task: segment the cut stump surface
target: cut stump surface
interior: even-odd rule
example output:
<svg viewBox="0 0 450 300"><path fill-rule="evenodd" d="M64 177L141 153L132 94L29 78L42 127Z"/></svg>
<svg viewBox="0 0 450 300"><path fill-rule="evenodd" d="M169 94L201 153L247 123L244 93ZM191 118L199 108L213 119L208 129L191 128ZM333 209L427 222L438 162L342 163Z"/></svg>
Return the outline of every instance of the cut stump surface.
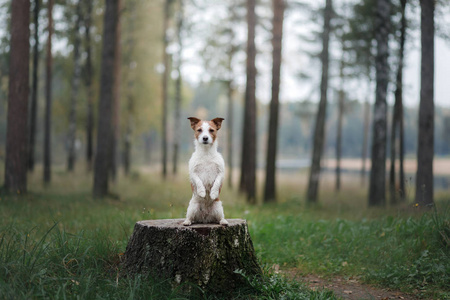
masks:
<svg viewBox="0 0 450 300"><path fill-rule="evenodd" d="M246 221L242 219L228 219L229 225L223 226L216 224L195 224L186 227L182 225L184 219L167 219L165 220L154 220L140 221L135 224L134 230L127 247L123 266L125 271L130 274L148 274L160 277L168 278L176 284L187 282L196 284L207 290L221 291L226 292L245 284L245 279L234 271L239 269L249 276L261 274L261 270L256 258Z"/></svg>

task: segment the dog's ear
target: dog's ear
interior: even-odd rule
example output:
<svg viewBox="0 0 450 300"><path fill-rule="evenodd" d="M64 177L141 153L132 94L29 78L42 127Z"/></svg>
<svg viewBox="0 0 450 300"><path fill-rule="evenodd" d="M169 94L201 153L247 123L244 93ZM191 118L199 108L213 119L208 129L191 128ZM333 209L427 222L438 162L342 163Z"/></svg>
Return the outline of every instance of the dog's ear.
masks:
<svg viewBox="0 0 450 300"><path fill-rule="evenodd" d="M210 121L213 122L216 126L218 131L221 127L222 122L224 119L222 118L215 118Z"/></svg>
<svg viewBox="0 0 450 300"><path fill-rule="evenodd" d="M195 129L196 124L200 122L201 122L201 120L197 118L193 117L189 117L188 119L190 120L192 130L193 129Z"/></svg>

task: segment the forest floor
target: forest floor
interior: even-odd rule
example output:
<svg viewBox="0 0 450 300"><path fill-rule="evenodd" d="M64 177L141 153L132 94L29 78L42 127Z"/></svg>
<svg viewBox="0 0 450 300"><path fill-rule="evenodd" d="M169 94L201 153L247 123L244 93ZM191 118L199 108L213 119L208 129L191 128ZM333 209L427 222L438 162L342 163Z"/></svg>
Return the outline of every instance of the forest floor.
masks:
<svg viewBox="0 0 450 300"><path fill-rule="evenodd" d="M413 300L420 299L411 294L386 288L377 287L360 281L358 277L345 277L341 276L329 277L324 277L312 274L306 275L299 275L299 269L288 269L279 271L289 277L302 282L309 288L313 290L327 289L333 291L335 295L343 299L355 300L370 299L384 300L399 299Z"/></svg>
<svg viewBox="0 0 450 300"><path fill-rule="evenodd" d="M406 201L403 205L378 208L367 208L367 178L365 183L353 176L343 176L341 192L337 193L334 188L334 176L329 171L321 180L320 203L308 204L304 198L307 174L302 172L279 173L278 203L261 203L249 205L241 194L225 185L221 195L226 217L246 219L258 259L265 270L269 270L262 285L256 283L253 299L288 299L417 299L450 299L450 196L447 189L436 190L436 209L424 211L413 202L414 188L412 183L407 186ZM69 298L93 299L97 298L186 299L162 285L143 285L139 278L118 278L115 273L136 220L184 218L191 193L187 171L181 168L179 176L169 175L166 180L159 178L159 169L135 170L127 177L120 174L116 183L111 186L111 197L96 200L92 196L92 177L80 166L75 173L67 173L63 167L55 168L51 186L42 185L41 168L30 174L28 195L6 195L0 191L0 299ZM259 173L258 187L262 187L263 174ZM239 174L234 170L235 186Z"/></svg>

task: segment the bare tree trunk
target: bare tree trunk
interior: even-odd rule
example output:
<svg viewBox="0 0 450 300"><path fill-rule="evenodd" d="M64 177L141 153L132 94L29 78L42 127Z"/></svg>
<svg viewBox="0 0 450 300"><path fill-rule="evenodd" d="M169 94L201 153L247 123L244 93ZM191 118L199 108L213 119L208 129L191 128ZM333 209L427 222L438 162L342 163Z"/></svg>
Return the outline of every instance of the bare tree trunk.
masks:
<svg viewBox="0 0 450 300"><path fill-rule="evenodd" d="M44 179L44 183L47 184L50 182L51 178L51 121L52 99L52 45L53 23L53 17L52 13L53 7L53 0L48 0L48 37L47 48L46 71L46 85L45 89L46 97L45 120L44 153L44 169L43 173Z"/></svg>
<svg viewBox="0 0 450 300"><path fill-rule="evenodd" d="M395 167L396 155L397 141L396 137L397 131L398 110L397 106L398 106L397 99L396 98L396 103L394 104L392 116L390 147L390 167L389 182L389 186L390 200L392 204L396 203L396 192Z"/></svg>
<svg viewBox="0 0 450 300"><path fill-rule="evenodd" d="M322 74L320 90L320 98L319 107L317 113L314 136L314 143L310 171L307 194L307 201L311 203L317 202L318 196L318 189L320 176L321 162L321 158L323 151L325 139L325 125L327 102L328 80L329 56L329 39L331 27L330 24L333 11L331 0L326 0L326 4L324 12L324 25L322 37L323 47L321 55L322 69Z"/></svg>
<svg viewBox="0 0 450 300"><path fill-rule="evenodd" d="M228 159L227 157L228 169L228 184L231 189L233 185L233 164L234 158L233 151L233 137L234 115L234 99L233 64L233 60L238 49L236 45L235 38L235 22L239 17L236 12L236 7L232 2L228 7L228 12L230 15L230 22L228 30L229 32L229 43L227 52L228 56L227 64L229 75L226 82L227 88L227 99L228 97L227 108L227 151Z"/></svg>
<svg viewBox="0 0 450 300"><path fill-rule="evenodd" d="M370 107L369 96L367 96L366 100L364 103L364 121L363 136L362 153L361 158L362 158L361 179L361 184L364 185L366 184L366 162L368 154L368 137L369 133L370 115Z"/></svg>
<svg viewBox="0 0 450 300"><path fill-rule="evenodd" d="M171 0L164 0L164 15L163 38L163 57L164 71L162 81L162 139L162 173L164 180L167 175L167 154L168 148L167 125L168 103L168 94L169 66L169 56L167 52L168 40L168 36L167 31L169 26L170 4Z"/></svg>
<svg viewBox="0 0 450 300"><path fill-rule="evenodd" d="M5 165L5 190L9 192L18 194L26 192L27 182L27 125L29 86L29 56L30 48L29 41L30 31L29 27L30 17L30 0L14 0L11 5L11 32L10 49L8 111L7 116L6 150Z"/></svg>
<svg viewBox="0 0 450 300"><path fill-rule="evenodd" d="M340 76L341 84L340 89L338 93L338 110L337 127L336 150L336 185L335 187L336 191L340 191L341 185L341 167L342 145L342 136L343 118L344 114L345 94L343 85L344 79L344 63L343 58L341 58L340 65Z"/></svg>
<svg viewBox="0 0 450 300"><path fill-rule="evenodd" d="M94 186L93 193L95 197L104 197L108 192L108 182L111 160L111 155L110 150L113 131L112 125L114 98L115 69L116 53L116 45L119 1L117 0L106 0L106 8L104 16L103 43L102 55L100 97L99 105L97 143L97 147L94 170Z"/></svg>
<svg viewBox="0 0 450 300"><path fill-rule="evenodd" d="M94 121L93 100L93 96L92 73L93 73L92 66L91 36L90 33L91 28L92 10L92 1L86 1L87 9L85 23L85 29L86 51L86 80L85 84L87 89L88 96L87 111L86 134L87 138L86 157L87 166L89 171L92 169L93 157L93 147L94 149L93 140Z"/></svg>
<svg viewBox="0 0 450 300"><path fill-rule="evenodd" d="M245 192L248 202L252 204L256 204L256 99L255 95L256 85L256 71L255 60L256 56L255 39L256 17L255 9L256 5L256 0L247 0L247 24L248 28L247 51L247 59L246 66L247 74L245 96L245 102L244 115L243 130L242 159L241 170L240 191Z"/></svg>
<svg viewBox="0 0 450 300"><path fill-rule="evenodd" d="M129 29L127 34L128 38L127 42L128 48L128 60L127 64L129 69L128 70L128 84L127 97L126 124L125 132L123 140L123 159L124 173L127 177L129 175L131 164L131 154L132 142L133 126L134 104L134 91L135 69L135 64L133 60L135 42L134 33L135 28L134 23L136 16L135 2L129 2L129 6L128 9L131 10L129 20Z"/></svg>
<svg viewBox="0 0 450 300"><path fill-rule="evenodd" d="M405 196L404 192L405 184L403 161L404 152L403 129L403 71L404 51L404 47L406 35L406 18L405 11L407 0L401 0L401 20L399 48L399 59L396 80L395 100L391 134L391 153L390 186L391 203L394 204L398 203L396 187L395 173L395 164L397 147L398 147L400 164L399 192L400 200L405 201ZM397 144L397 131L399 136Z"/></svg>
<svg viewBox="0 0 450 300"><path fill-rule="evenodd" d="M434 145L434 35L435 31L434 26L434 20L435 0L420 0L421 10L421 44L422 48L421 69L421 87L419 111L418 145L417 160L416 190L415 201L423 207L429 207L434 204L433 189L433 167Z"/></svg>
<svg viewBox="0 0 450 300"><path fill-rule="evenodd" d="M234 120L233 105L233 92L232 81L231 79L227 81L227 92L228 96L227 111L227 148L228 160L227 158L228 164L228 184L231 189L233 182L233 175L232 177L233 169L233 124Z"/></svg>
<svg viewBox="0 0 450 300"><path fill-rule="evenodd" d="M264 202L276 202L276 162L278 138L279 97L281 61L282 53L282 38L283 30L284 8L285 5L284 0L273 0L273 15L272 44L273 49L272 82L272 99L270 105L269 133L267 146L266 180L265 185Z"/></svg>
<svg viewBox="0 0 450 300"><path fill-rule="evenodd" d="M175 88L176 93L175 98L175 117L174 121L175 125L175 128L180 128L180 116L182 97L182 76L181 72L182 58L182 38L181 33L183 26L183 0L179 0L179 8L177 22L177 38L179 47L178 50L176 63L177 63L176 70L177 68L178 75ZM175 130L175 133L173 149L173 174L177 174L178 167L179 145L180 139L181 139L179 130Z"/></svg>
<svg viewBox="0 0 450 300"><path fill-rule="evenodd" d="M119 114L120 106L121 82L122 78L121 77L121 31L120 24L121 4L121 0L117 0L118 11L116 27L116 33L115 44L116 50L114 66L114 79L113 104L112 123L113 133L111 138L111 142L110 161L111 159L110 168L111 178L114 182L117 177L117 163L119 159L118 145L120 136L120 129L119 124L120 120L120 112Z"/></svg>
<svg viewBox="0 0 450 300"><path fill-rule="evenodd" d="M375 21L375 35L377 43L376 66L376 98L374 110L372 145L372 161L370 181L369 198L369 206L384 206L386 203L386 167L387 113L386 95L389 80L388 51L388 45L390 21L390 0L378 0L377 5L377 9Z"/></svg>
<svg viewBox="0 0 450 300"><path fill-rule="evenodd" d="M69 172L73 172L76 158L75 148L77 123L76 125L76 115L77 101L80 82L81 69L80 58L80 50L81 38L79 33L81 20L82 16L81 7L81 1L79 0L77 4L76 13L76 20L74 30L74 52L73 56L74 60L74 71L71 84L71 98L69 118L68 146L68 155L67 168Z"/></svg>
<svg viewBox="0 0 450 300"><path fill-rule="evenodd" d="M134 110L134 98L132 90L134 83L130 80L128 84L129 89L128 93L127 116L126 129L125 131L123 157L124 171L125 175L129 175L130 168L131 164L131 158L132 136L132 118Z"/></svg>
<svg viewBox="0 0 450 300"><path fill-rule="evenodd" d="M37 112L37 105L38 83L39 52L39 20L40 0L35 0L34 3L33 16L34 14L34 36L33 59L32 88L31 97L31 102L29 123L29 127L28 158L28 170L33 171L35 162L35 140L36 134Z"/></svg>

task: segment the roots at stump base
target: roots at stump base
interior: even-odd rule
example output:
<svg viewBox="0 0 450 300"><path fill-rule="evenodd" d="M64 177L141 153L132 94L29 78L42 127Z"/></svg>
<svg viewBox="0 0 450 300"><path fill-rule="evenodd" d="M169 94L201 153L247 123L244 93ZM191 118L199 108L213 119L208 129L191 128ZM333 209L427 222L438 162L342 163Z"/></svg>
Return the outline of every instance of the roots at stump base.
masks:
<svg viewBox="0 0 450 300"><path fill-rule="evenodd" d="M223 293L231 292L234 288L245 285L246 281L240 274L236 274L235 270L239 269L249 276L262 274L256 258L246 221L241 219L228 219L228 226L223 226L216 224L194 224L190 226L183 226L184 219L167 219L165 220L150 220L137 222L127 247L123 267L128 274L147 274L170 279L176 284L187 282L194 283L207 290Z"/></svg>

